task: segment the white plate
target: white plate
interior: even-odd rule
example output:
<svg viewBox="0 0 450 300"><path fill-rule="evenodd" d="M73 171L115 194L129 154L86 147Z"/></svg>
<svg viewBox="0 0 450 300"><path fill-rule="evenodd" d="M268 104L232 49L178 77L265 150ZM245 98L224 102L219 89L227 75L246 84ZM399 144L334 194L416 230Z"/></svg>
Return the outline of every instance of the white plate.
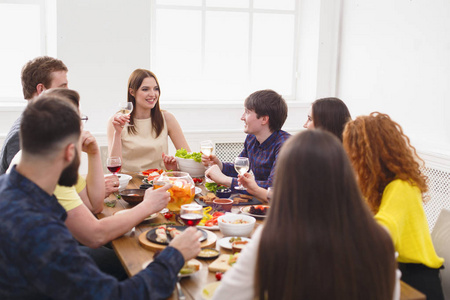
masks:
<svg viewBox="0 0 450 300"><path fill-rule="evenodd" d="M197 273L200 272L203 266L203 264L199 261L195 259L191 259L190 261L194 262L199 265L199 270L189 274L180 274L179 272L178 276L183 277L188 277Z"/></svg>
<svg viewBox="0 0 450 300"><path fill-rule="evenodd" d="M197 228L209 230L215 231L219 230L219 226L218 225L214 226L205 226L197 225Z"/></svg>
<svg viewBox="0 0 450 300"><path fill-rule="evenodd" d="M227 237L220 239L218 242L219 245L224 248L227 249L231 250L232 248L232 244L228 241L233 237ZM242 241L248 241L248 243L251 239L250 238L242 237L241 238Z"/></svg>
<svg viewBox="0 0 450 300"><path fill-rule="evenodd" d="M263 215L251 214L249 211L249 210L252 205L251 205L247 206L242 206L240 209L240 211L244 214L252 216L256 218L266 218L267 215ZM266 208L270 209L270 206L266 205L253 205L254 206L259 206L268 207Z"/></svg>
<svg viewBox="0 0 450 300"><path fill-rule="evenodd" d="M195 187L195 194L199 194L203 191L202 190L200 187Z"/></svg>
<svg viewBox="0 0 450 300"><path fill-rule="evenodd" d="M221 283L220 281L216 281L206 285L202 290L201 295L202 299L205 300L211 300L216 290L220 284Z"/></svg>

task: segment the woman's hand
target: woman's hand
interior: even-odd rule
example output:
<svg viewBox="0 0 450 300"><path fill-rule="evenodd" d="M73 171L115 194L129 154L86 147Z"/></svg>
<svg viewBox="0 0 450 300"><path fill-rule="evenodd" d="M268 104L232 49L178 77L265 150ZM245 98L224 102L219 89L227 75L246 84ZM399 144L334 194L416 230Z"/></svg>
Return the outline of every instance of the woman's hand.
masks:
<svg viewBox="0 0 450 300"><path fill-rule="evenodd" d="M120 184L119 179L116 175L113 175L105 177L105 198L107 198L111 193L118 192L119 186Z"/></svg>
<svg viewBox="0 0 450 300"><path fill-rule="evenodd" d="M167 170L171 170L175 171L178 170L177 162L175 157L167 155L164 154L166 153L162 153L162 156L166 171Z"/></svg>
<svg viewBox="0 0 450 300"><path fill-rule="evenodd" d="M114 128L117 133L121 133L124 127L128 122L129 124L130 116L131 115L125 115L118 113L114 115L112 122Z"/></svg>

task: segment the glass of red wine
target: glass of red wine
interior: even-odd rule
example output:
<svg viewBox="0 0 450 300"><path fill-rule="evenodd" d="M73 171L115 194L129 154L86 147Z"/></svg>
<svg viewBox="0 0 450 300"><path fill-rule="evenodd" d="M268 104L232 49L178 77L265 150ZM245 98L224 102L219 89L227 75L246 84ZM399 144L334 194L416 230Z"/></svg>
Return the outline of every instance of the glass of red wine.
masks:
<svg viewBox="0 0 450 300"><path fill-rule="evenodd" d="M120 170L122 165L121 158L117 156L115 156L107 158L107 162L106 162L108 170L114 174L115 176Z"/></svg>
<svg viewBox="0 0 450 300"><path fill-rule="evenodd" d="M203 216L203 210L201 205L195 204L186 204L181 206L180 215L180 217L184 223L188 226L195 226L202 220Z"/></svg>

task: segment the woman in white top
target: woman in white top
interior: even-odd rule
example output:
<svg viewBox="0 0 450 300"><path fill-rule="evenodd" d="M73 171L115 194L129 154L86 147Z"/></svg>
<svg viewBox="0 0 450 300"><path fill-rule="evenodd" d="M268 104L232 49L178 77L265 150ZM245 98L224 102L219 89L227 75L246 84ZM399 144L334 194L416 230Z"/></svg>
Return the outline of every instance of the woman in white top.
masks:
<svg viewBox="0 0 450 300"><path fill-rule="evenodd" d="M115 114L109 121L107 130L109 153L110 156L118 156L122 158L122 171L137 172L152 168L163 168L175 170L177 169L176 161L174 157L165 155L168 151L168 137L170 137L176 149L184 148L188 151L191 151L179 124L173 114L160 109L159 100L161 91L157 78L152 72L144 69L136 69L130 76L128 82L127 101L133 103L133 110L130 115Z"/></svg>
<svg viewBox="0 0 450 300"><path fill-rule="evenodd" d="M236 264L224 276L221 284L215 292L213 299L290 299L294 300L335 299L357 300L364 299L382 300L389 299L399 299L399 275L396 271L396 264L393 244L387 231L377 224L362 197L349 161L340 141L330 133L320 130L308 130L290 138L284 145L280 153L276 167L273 198L265 226L256 230L251 242L243 251Z"/></svg>

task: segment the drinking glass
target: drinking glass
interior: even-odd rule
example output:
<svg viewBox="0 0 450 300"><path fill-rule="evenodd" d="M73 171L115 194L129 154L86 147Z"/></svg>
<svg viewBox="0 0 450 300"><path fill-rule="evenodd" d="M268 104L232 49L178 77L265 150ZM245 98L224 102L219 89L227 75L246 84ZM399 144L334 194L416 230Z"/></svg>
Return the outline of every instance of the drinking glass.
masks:
<svg viewBox="0 0 450 300"><path fill-rule="evenodd" d="M195 204L186 204L181 206L180 217L187 226L195 226L202 220L203 216L203 210L201 205Z"/></svg>
<svg viewBox="0 0 450 300"><path fill-rule="evenodd" d="M267 194L267 199L269 203L273 197L273 191L274 193L273 188L274 187L268 187Z"/></svg>
<svg viewBox="0 0 450 300"><path fill-rule="evenodd" d="M111 157L107 158L107 162L106 162L108 170L114 174L115 176L120 170L122 165L121 158L116 156Z"/></svg>
<svg viewBox="0 0 450 300"><path fill-rule="evenodd" d="M120 102L119 105L119 113L123 115L130 115L133 109L133 103L131 102ZM127 126L135 126L133 125L127 124Z"/></svg>
<svg viewBox="0 0 450 300"><path fill-rule="evenodd" d="M201 153L209 157L209 159L213 151L214 145L212 141L210 140L200 141L200 149ZM213 182L212 180L207 177L205 179L206 182ZM211 167L211 161L209 161L208 164L208 168Z"/></svg>
<svg viewBox="0 0 450 300"><path fill-rule="evenodd" d="M242 176L249 170L249 161L247 157L237 157L235 160L234 166L236 171ZM240 184L238 184L240 185L234 188L240 190L245 190L247 189Z"/></svg>

